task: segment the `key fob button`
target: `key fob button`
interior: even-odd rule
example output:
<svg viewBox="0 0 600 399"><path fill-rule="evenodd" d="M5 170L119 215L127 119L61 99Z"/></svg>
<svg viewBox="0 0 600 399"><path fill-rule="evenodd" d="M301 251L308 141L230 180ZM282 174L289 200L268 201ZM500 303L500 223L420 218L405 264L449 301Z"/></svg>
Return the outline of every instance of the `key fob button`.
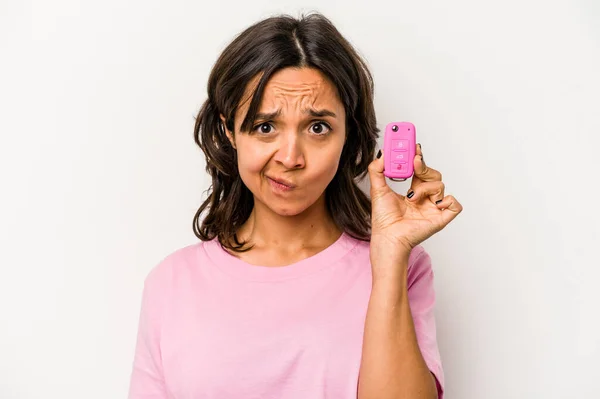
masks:
<svg viewBox="0 0 600 399"><path fill-rule="evenodd" d="M408 152L406 151L402 151L400 152L394 152L392 155L392 162L395 163L407 163L408 161Z"/></svg>
<svg viewBox="0 0 600 399"><path fill-rule="evenodd" d="M399 151L404 151L408 149L408 140L392 140L392 150Z"/></svg>

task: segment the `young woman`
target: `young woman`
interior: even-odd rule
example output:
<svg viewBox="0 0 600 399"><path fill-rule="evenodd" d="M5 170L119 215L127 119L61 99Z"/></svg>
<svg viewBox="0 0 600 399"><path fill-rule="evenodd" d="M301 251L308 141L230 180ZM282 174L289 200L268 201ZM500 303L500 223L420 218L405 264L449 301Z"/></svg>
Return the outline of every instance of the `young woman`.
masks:
<svg viewBox="0 0 600 399"><path fill-rule="evenodd" d="M314 13L298 20L288 16L271 17L251 26L235 38L218 59L208 80L208 97L198 115L194 137L208 160L206 169L213 178L208 197L194 217L194 231L201 241L171 253L146 277L129 397L133 399L152 398L226 399L257 398L298 399L443 398L444 376L436 340L433 275L429 256L419 244L443 228L463 210L454 197L445 195L440 173L425 164L419 145L414 162L415 172L408 195L395 194L385 182L381 152L374 154L379 131L374 110L372 77L363 60L326 17ZM369 173L370 198L356 185Z"/></svg>

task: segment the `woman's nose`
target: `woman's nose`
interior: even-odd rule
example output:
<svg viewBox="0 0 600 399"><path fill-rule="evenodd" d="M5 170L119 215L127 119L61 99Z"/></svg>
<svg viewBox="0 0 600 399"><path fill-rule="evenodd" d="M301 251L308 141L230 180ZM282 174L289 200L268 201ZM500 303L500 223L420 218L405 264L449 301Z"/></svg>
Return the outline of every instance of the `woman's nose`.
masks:
<svg viewBox="0 0 600 399"><path fill-rule="evenodd" d="M278 147L274 158L276 162L280 163L288 169L295 169L304 167L305 161L301 141L295 133L291 134L285 134L280 136L280 140L278 142Z"/></svg>

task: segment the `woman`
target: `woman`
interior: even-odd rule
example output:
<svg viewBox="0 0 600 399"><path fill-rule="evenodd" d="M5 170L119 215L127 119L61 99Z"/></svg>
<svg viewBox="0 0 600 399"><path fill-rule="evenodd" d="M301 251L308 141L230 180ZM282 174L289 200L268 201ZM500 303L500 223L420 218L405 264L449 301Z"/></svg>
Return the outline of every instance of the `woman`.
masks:
<svg viewBox="0 0 600 399"><path fill-rule="evenodd" d="M373 156L379 131L374 111L372 78L364 62L326 17L314 13L297 20L288 16L268 18L244 30L222 53L209 76L208 97L198 115L194 136L205 156L212 183L208 197L194 217L194 230L201 242L175 251L152 270L145 282L139 330L129 398L276 398L280 399L359 398L434 398L443 396L443 373L435 335L433 275L429 256L419 244L446 226L463 208L452 196L445 196L440 173L425 164L418 145L410 192L405 196L394 193L385 182L381 152ZM356 185L368 172L370 179L370 199Z"/></svg>

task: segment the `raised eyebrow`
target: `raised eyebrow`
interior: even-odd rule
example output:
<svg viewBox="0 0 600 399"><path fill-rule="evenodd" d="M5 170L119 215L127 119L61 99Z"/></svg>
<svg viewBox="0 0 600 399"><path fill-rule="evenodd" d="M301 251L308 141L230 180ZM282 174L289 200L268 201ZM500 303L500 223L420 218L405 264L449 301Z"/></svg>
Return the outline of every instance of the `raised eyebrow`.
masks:
<svg viewBox="0 0 600 399"><path fill-rule="evenodd" d="M258 120L268 120L275 119L281 115L281 109L280 109L275 112L267 113L260 113L262 112L256 113L255 119Z"/></svg>
<svg viewBox="0 0 600 399"><path fill-rule="evenodd" d="M313 109L305 109L302 113L308 114L313 117L322 117L329 116L337 119L337 115L333 112L329 110L325 109L319 109L321 110ZM278 118L281 114L281 109L277 110L277 111L269 113L265 113L261 112L257 113L255 119L258 120L269 120Z"/></svg>
<svg viewBox="0 0 600 399"><path fill-rule="evenodd" d="M337 117L335 113L329 110L325 109L318 110L312 109L307 109L303 111L313 117L322 117L329 116L335 118Z"/></svg>

